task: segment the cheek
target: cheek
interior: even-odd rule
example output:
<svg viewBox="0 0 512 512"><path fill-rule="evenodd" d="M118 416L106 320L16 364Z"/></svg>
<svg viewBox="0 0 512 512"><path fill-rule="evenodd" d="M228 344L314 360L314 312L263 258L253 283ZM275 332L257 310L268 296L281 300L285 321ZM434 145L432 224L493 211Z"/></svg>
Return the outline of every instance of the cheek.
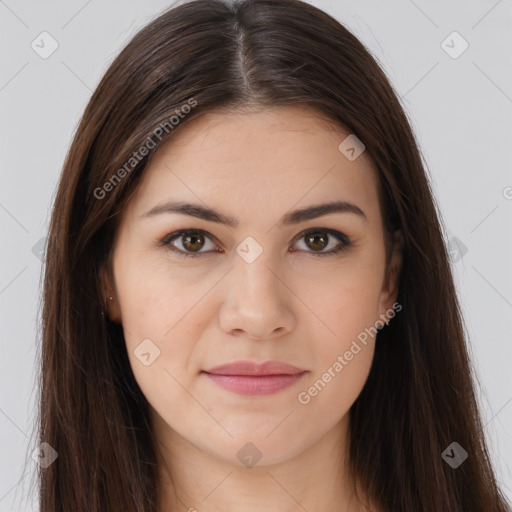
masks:
<svg viewBox="0 0 512 512"><path fill-rule="evenodd" d="M324 349L331 354L338 351L347 349L351 341L367 328L373 327L378 317L378 310L380 286L382 279L379 263L366 264L362 262L337 269L324 278L318 280L314 289L302 292L304 296L308 297L307 304L312 311L321 321L318 326L325 340Z"/></svg>
<svg viewBox="0 0 512 512"><path fill-rule="evenodd" d="M171 315L172 305L165 309L158 307L150 308L152 297L144 297L147 299L141 302L141 310L132 309L134 313L141 313L137 321L132 323L129 332L125 327L124 332L130 364L136 381L147 400L152 406L170 425L177 421L176 418L186 418L197 405L189 391L198 370L191 365L190 361L199 336L188 322L178 320L186 314L180 310Z"/></svg>
<svg viewBox="0 0 512 512"><path fill-rule="evenodd" d="M315 348L316 361L313 373L301 388L303 400L299 395L297 402L314 410L318 409L318 414L331 414L331 420L342 416L348 410L359 394L368 376L373 359L375 339L375 322L378 318L378 301L381 277L379 262L362 262L333 272L323 288L309 295L308 305L321 321L317 323L318 334Z"/></svg>
<svg viewBox="0 0 512 512"><path fill-rule="evenodd" d="M124 266L119 265L118 290L121 300L122 320L128 356L136 380L147 399L157 410L168 409L178 412L191 406L184 391L190 387L197 372L197 366L192 359L197 343L211 316L211 306L208 300L208 291L216 281L210 276L195 277L185 272L176 272L167 261L162 262L160 257L157 261L124 261Z"/></svg>
<svg viewBox="0 0 512 512"><path fill-rule="evenodd" d="M359 305L350 300L334 311L331 321L331 326L337 335L330 334L317 338L315 351L316 355L316 362L311 374L308 379L304 381L297 396L297 401L304 410L304 414L309 417L322 418L322 424L334 424L346 414L359 395L369 375L374 355L375 342L374 331L367 327L370 323L368 314L360 313ZM361 307L367 306L362 302Z"/></svg>
<svg viewBox="0 0 512 512"><path fill-rule="evenodd" d="M352 346L350 362L345 356L346 352L335 354L330 358L328 363L303 384L297 396L299 414L305 418L316 418L319 428L322 424L325 430L332 427L346 415L361 392L368 377L374 352L374 345L369 343L365 347L359 343L360 347Z"/></svg>
<svg viewBox="0 0 512 512"><path fill-rule="evenodd" d="M139 336L154 337L164 343L171 338L176 330L181 329L185 326L191 326L196 310L201 307L200 300L212 285L212 279L205 275L198 276L178 269L160 253L145 260L141 257L126 260L120 268L119 283L118 287L122 302L122 314L124 327L129 331L135 333Z"/></svg>

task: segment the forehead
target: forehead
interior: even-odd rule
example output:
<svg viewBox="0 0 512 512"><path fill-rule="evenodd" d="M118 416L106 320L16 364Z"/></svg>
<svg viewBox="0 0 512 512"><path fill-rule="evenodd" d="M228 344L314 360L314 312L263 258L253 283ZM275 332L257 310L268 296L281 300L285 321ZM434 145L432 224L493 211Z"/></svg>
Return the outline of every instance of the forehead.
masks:
<svg viewBox="0 0 512 512"><path fill-rule="evenodd" d="M174 133L158 150L151 160L134 196L130 200L127 214L138 217L158 203L172 199L199 202L236 215L243 222L243 212L247 218L272 212L280 217L284 211L296 207L336 200L345 200L361 205L368 216L377 215L378 203L377 175L372 161L365 152L351 162L337 147L349 135L350 131L318 116L316 112L308 108L291 106L255 111L210 112L201 116Z"/></svg>

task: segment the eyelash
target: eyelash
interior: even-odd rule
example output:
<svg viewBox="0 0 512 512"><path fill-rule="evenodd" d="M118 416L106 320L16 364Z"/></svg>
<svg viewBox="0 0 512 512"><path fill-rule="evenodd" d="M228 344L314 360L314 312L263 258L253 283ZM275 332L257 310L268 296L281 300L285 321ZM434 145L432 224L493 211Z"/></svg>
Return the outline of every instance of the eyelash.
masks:
<svg viewBox="0 0 512 512"><path fill-rule="evenodd" d="M338 239L342 244L336 249L326 252L305 251L315 256L334 256L340 254L345 251L350 247L353 246L353 242L344 234L334 230L325 228L311 228L300 233L296 239L297 241L311 233L326 233ZM200 252L194 253L183 251L177 248L170 243L186 234L196 234L196 233L204 235L208 238L212 239L211 235L202 230L196 229L189 229L187 230L181 230L168 235L159 243L180 256L187 257L196 257L209 252Z"/></svg>

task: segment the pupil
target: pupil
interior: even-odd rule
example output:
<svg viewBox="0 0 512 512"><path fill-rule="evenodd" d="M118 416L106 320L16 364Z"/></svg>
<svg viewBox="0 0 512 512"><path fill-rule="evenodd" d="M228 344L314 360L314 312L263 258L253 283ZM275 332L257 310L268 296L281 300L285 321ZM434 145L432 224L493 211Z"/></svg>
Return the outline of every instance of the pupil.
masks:
<svg viewBox="0 0 512 512"><path fill-rule="evenodd" d="M326 245L326 236L316 233L317 234L312 234L308 237L308 241L309 243L312 239L313 241L313 245L317 244L318 243L317 240L320 239L324 241L322 247L316 247L319 249L323 249ZM315 247L311 247L311 248L316 249Z"/></svg>
<svg viewBox="0 0 512 512"><path fill-rule="evenodd" d="M184 246L188 249L194 251L196 250L194 249L200 249L202 235L198 234L190 234L185 236ZM199 240L199 246L197 247L193 247L196 245ZM192 244L192 247L188 246ZM195 244L194 242L195 239Z"/></svg>

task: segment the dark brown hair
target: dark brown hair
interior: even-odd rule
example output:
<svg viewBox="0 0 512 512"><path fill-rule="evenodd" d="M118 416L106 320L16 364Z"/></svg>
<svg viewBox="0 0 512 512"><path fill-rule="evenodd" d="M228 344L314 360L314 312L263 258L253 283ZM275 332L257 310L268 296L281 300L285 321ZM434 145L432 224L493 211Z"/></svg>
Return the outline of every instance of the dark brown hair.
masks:
<svg viewBox="0 0 512 512"><path fill-rule="evenodd" d="M368 50L340 23L317 8L297 0L244 0L233 3L216 0L197 0L169 9L135 35L107 70L85 110L64 164L56 196L49 230L43 292L39 430L39 442L48 442L58 453L57 461L39 472L40 512L148 512L157 510L157 453L149 424L146 400L134 378L126 351L122 328L101 315L104 300L98 273L102 265L108 268L119 214L130 199L153 153L175 132L199 116L215 109L261 108L302 104L349 130L363 142L377 169L387 235L400 228L404 244L398 301L404 309L378 335L373 363L366 385L350 410L350 474L362 482L364 493L384 511L506 512L507 505L493 474L475 394L476 384L440 221L416 139L392 86ZM455 440L470 456L455 470L440 455Z"/></svg>

